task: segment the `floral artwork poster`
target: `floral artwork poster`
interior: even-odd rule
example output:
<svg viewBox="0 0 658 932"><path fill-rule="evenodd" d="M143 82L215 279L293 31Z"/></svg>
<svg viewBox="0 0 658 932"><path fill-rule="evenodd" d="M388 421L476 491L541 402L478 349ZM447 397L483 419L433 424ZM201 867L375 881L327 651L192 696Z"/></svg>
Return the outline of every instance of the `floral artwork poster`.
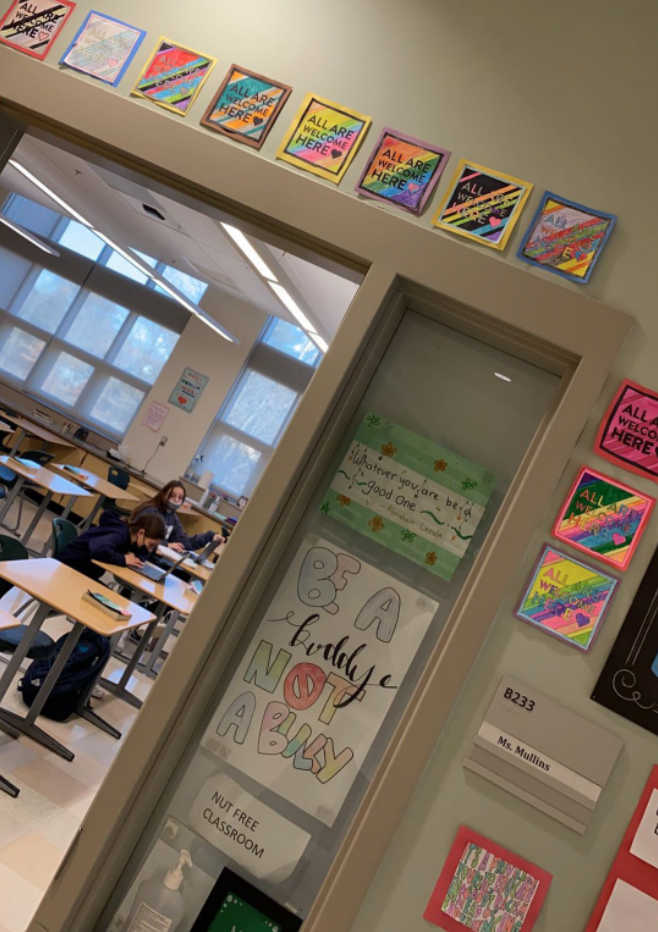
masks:
<svg viewBox="0 0 658 932"><path fill-rule="evenodd" d="M463 159L459 163L448 190L432 221L434 226L468 238L499 250L504 250L522 211L533 188L532 184Z"/></svg>
<svg viewBox="0 0 658 932"><path fill-rule="evenodd" d="M66 0L14 0L0 22L0 42L39 60L45 59L53 43L70 15L75 8L75 4Z"/></svg>
<svg viewBox="0 0 658 932"><path fill-rule="evenodd" d="M302 104L295 119L286 134L277 152L277 158L338 184L347 170L372 122L371 118L349 108L309 93Z"/></svg>
<svg viewBox="0 0 658 932"><path fill-rule="evenodd" d="M458 831L443 869L424 914L425 919L447 932L462 932L465 928L480 932L530 932L539 915L552 880L549 873L462 825Z"/></svg>
<svg viewBox="0 0 658 932"><path fill-rule="evenodd" d="M547 191L544 196L518 251L518 258L576 282L587 283L616 222L616 216L591 209Z"/></svg>
<svg viewBox="0 0 658 932"><path fill-rule="evenodd" d="M531 576L516 612L517 617L573 646L585 651L590 648L610 605L618 581L547 544L543 550Z"/></svg>
<svg viewBox="0 0 658 932"><path fill-rule="evenodd" d="M100 12L90 11L68 48L60 60L61 64L96 78L112 86L118 85L138 50L145 36L146 32Z"/></svg>
<svg viewBox="0 0 658 932"><path fill-rule="evenodd" d="M466 552L478 526L495 485L495 476L482 467L374 412L365 415L321 504L322 512L445 579L450 579Z"/></svg>
<svg viewBox="0 0 658 932"><path fill-rule="evenodd" d="M161 37L137 82L131 95L144 98L172 112L185 116L194 102L202 87L216 63L216 59L209 57Z"/></svg>
<svg viewBox="0 0 658 932"><path fill-rule="evenodd" d="M595 446L597 453L602 457L641 476L658 481L658 394L631 381L625 380L619 388L600 425Z"/></svg>
<svg viewBox="0 0 658 932"><path fill-rule="evenodd" d="M223 82L201 121L202 125L237 141L257 149L261 148L291 92L291 87L233 64L230 68Z"/></svg>
<svg viewBox="0 0 658 932"><path fill-rule="evenodd" d="M421 214L451 156L450 152L388 128L384 128L355 189L359 194L395 205L417 215Z"/></svg>
<svg viewBox="0 0 658 932"><path fill-rule="evenodd" d="M586 467L581 469L571 489L554 527L553 534L559 540L622 571L626 570L638 545L655 504L655 499Z"/></svg>

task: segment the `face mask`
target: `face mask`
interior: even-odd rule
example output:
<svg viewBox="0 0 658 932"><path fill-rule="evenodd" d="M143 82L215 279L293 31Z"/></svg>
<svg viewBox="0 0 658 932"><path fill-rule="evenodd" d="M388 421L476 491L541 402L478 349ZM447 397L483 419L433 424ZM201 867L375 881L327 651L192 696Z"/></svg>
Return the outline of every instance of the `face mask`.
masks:
<svg viewBox="0 0 658 932"><path fill-rule="evenodd" d="M182 503L172 502L174 501L169 500L167 503L167 510L172 513L177 511L181 506Z"/></svg>

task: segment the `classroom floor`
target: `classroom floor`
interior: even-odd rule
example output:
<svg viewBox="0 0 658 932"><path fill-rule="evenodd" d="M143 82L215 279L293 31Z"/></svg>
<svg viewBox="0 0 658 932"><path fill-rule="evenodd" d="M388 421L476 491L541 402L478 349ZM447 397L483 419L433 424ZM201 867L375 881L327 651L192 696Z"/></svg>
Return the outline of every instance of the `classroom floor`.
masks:
<svg viewBox="0 0 658 932"><path fill-rule="evenodd" d="M13 739L0 732L0 773L21 789L16 800L0 791L0 932L24 932L120 747L121 743L85 721L74 716L68 723L59 723L46 719L38 720L46 729L75 753L75 759L70 763L27 738ZM126 736L137 713L133 707L107 693L103 700L93 700L93 707ZM56 639L71 628L60 615L46 622L44 630ZM43 518L29 543L32 548L44 543L50 534L50 519ZM136 672L130 689L143 699L148 693L153 681ZM0 602L6 610L14 612L27 597L12 589ZM5 706L26 713L18 691L10 691L5 701ZM34 513L34 507L28 502L23 511L22 528L26 528ZM121 663L111 658L105 676L124 669ZM13 508L9 520L15 517ZM5 666L0 663L0 675Z"/></svg>

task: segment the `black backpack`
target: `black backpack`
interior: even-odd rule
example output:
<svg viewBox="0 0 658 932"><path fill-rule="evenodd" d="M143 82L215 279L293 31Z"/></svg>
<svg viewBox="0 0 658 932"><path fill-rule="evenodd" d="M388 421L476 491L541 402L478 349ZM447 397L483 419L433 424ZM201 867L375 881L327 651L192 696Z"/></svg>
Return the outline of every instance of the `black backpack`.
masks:
<svg viewBox="0 0 658 932"><path fill-rule="evenodd" d="M66 721L76 710L110 657L110 640L91 631L85 630L74 648L40 714L57 721ZM54 654L50 658L34 660L27 669L19 685L23 700L28 707L32 705L58 654L67 638L66 634L56 642Z"/></svg>

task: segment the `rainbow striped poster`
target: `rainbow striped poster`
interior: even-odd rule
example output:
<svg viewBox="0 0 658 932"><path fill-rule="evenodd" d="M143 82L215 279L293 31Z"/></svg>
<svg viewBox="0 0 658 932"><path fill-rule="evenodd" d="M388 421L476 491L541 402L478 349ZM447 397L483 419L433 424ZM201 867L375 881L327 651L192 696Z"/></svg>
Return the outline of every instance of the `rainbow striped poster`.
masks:
<svg viewBox="0 0 658 932"><path fill-rule="evenodd" d="M258 150L264 143L291 91L291 87L233 64L201 121L202 125Z"/></svg>
<svg viewBox="0 0 658 932"><path fill-rule="evenodd" d="M621 570L626 570L638 545L654 506L655 499L586 467L580 471L557 520L553 532L556 538L585 553Z"/></svg>
<svg viewBox="0 0 658 932"><path fill-rule="evenodd" d="M354 157L371 123L371 118L351 109L308 93L276 154L277 158L338 184L341 180Z"/></svg>
<svg viewBox="0 0 658 932"><path fill-rule="evenodd" d="M618 581L611 577L546 544L534 569L516 612L517 617L584 651L590 648L608 609Z"/></svg>
<svg viewBox="0 0 658 932"><path fill-rule="evenodd" d="M213 68L216 63L216 59L179 45L161 36L151 57L147 63L133 90L132 95L147 99L172 112L185 116L192 105Z"/></svg>

